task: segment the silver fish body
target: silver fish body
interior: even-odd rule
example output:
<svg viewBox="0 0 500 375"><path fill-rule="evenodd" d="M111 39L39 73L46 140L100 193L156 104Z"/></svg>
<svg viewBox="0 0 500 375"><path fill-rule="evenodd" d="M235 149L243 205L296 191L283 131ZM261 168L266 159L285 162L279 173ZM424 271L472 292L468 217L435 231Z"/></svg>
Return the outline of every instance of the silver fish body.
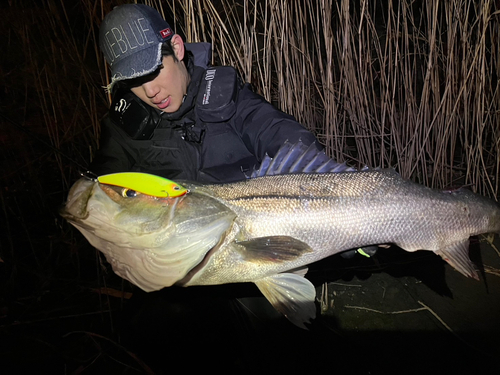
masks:
<svg viewBox="0 0 500 375"><path fill-rule="evenodd" d="M183 197L161 199L145 196L125 198L114 188L83 179L74 185L62 214L86 236L92 244L106 255L116 273L148 291L175 284L187 286L245 282L254 282L276 309L300 326L314 317L315 288L304 276L308 264L344 250L371 245L393 243L407 251L428 250L435 252L466 276L478 278L477 272L468 257L469 236L500 231L500 207L496 202L463 189L447 192L437 191L405 180L392 170L373 171L311 174L292 174L260 177L234 183L215 185L183 184L191 191Z"/></svg>

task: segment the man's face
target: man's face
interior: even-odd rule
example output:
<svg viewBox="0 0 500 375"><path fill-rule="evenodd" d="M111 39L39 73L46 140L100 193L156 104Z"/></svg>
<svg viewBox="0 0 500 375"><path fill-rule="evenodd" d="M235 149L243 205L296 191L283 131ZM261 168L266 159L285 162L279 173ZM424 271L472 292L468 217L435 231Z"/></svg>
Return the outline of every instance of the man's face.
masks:
<svg viewBox="0 0 500 375"><path fill-rule="evenodd" d="M164 56L162 61L163 65L155 72L149 75L132 80L134 84L138 85L131 88L131 91L143 101L149 105L162 111L168 113L172 113L178 110L183 102L183 98L186 93L190 78L186 68L183 62L174 60L173 56Z"/></svg>

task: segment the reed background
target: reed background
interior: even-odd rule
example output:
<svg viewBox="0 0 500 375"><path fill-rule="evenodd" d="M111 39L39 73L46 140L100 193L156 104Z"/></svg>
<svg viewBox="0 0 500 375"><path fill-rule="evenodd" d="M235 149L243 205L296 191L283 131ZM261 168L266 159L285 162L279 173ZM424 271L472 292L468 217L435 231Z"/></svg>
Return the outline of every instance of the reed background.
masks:
<svg viewBox="0 0 500 375"><path fill-rule="evenodd" d="M293 115L316 134L331 156L354 166L393 167L405 177L435 188L469 185L472 190L496 198L499 191L500 149L500 4L496 1L451 0L447 1L279 0L230 1L156 0L144 2L159 9L187 42L206 41L213 44L213 64L233 65L256 90L281 109ZM1 290L0 307L4 321L42 314L40 303L50 290L65 284L68 290L60 291L61 303L76 296L75 291L103 285L112 275L98 254L56 213L71 185L91 160L99 144L100 120L107 110L109 99L103 89L109 76L97 45L98 28L104 15L123 1L59 0L10 0L0 5L0 49L1 53L0 90L0 209L1 231L0 252Z"/></svg>

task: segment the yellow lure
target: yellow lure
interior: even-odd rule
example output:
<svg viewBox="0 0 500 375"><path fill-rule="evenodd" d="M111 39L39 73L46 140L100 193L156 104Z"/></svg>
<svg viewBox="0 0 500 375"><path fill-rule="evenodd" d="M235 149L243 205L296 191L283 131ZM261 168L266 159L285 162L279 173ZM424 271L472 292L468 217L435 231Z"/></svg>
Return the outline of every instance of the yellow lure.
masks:
<svg viewBox="0 0 500 375"><path fill-rule="evenodd" d="M162 177L150 174L137 172L121 172L99 176L97 179L99 183L122 187L128 189L136 191L144 194L162 198L169 197L178 197L185 194L189 191L182 186L172 181Z"/></svg>

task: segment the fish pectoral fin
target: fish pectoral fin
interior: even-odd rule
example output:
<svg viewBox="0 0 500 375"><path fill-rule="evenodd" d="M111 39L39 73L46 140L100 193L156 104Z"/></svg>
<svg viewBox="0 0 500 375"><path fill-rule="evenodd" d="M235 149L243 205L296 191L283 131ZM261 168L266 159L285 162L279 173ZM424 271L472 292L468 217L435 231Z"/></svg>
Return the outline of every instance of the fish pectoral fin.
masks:
<svg viewBox="0 0 500 375"><path fill-rule="evenodd" d="M276 263L295 260L305 253L313 252L309 245L301 241L289 236L267 236L239 242L237 243L240 253L245 261L256 262L271 262Z"/></svg>
<svg viewBox="0 0 500 375"><path fill-rule="evenodd" d="M259 289L276 310L280 312L294 324L301 328L307 329L304 323L309 323L316 315L316 307L314 302L316 297L316 292L312 282L297 274L283 273L264 278L255 282Z"/></svg>
<svg viewBox="0 0 500 375"><path fill-rule="evenodd" d="M469 257L469 240L467 240L458 242L450 245L442 249L437 250L436 253L439 255L447 262L458 271L464 275L475 279L479 280L478 272Z"/></svg>

